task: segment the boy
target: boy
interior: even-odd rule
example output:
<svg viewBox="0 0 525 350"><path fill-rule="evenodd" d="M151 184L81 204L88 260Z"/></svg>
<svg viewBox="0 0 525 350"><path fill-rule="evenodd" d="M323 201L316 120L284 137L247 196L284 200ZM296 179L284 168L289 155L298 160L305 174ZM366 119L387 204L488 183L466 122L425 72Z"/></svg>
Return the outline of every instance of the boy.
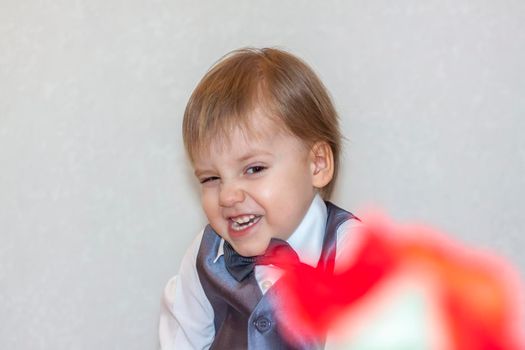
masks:
<svg viewBox="0 0 525 350"><path fill-rule="evenodd" d="M307 339L285 321L286 306L279 303L277 288L273 287L285 271L267 258L278 249L290 250L304 264L333 271L335 259L342 254L337 248L345 238L345 234L355 221L351 214L322 199L330 197L338 171L341 139L336 112L325 88L313 71L303 62L291 54L275 49L241 49L226 55L202 79L191 96L184 115L183 132L185 146L201 188L202 205L209 224L196 239L183 259L178 276L167 284L160 324L160 340L162 349L272 349L291 348L312 349L322 348L323 339ZM282 335L285 328L294 334L292 344L288 335Z"/></svg>

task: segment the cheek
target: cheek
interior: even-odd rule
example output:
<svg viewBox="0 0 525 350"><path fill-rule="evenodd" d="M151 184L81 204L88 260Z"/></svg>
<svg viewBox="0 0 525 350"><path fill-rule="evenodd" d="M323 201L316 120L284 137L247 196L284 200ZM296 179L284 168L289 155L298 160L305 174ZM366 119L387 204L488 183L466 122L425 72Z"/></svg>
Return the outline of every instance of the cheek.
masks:
<svg viewBox="0 0 525 350"><path fill-rule="evenodd" d="M217 216L218 210L218 201L216 193L217 192L213 189L203 189L201 193L201 204L206 215L210 221L216 216Z"/></svg>
<svg viewBox="0 0 525 350"><path fill-rule="evenodd" d="M289 211L290 206L302 206L302 202L307 201L311 198L314 190L311 182L311 178L308 175L308 170L298 167L291 169L287 169L278 173L273 174L271 178L265 179L265 181L257 184L257 189L255 190L258 194L258 198L265 201L266 204L270 204L274 207L282 208Z"/></svg>
<svg viewBox="0 0 525 350"><path fill-rule="evenodd" d="M308 166L296 166L285 170L281 172L275 176L274 181L274 187L278 193L289 195L293 195L298 193L302 193L312 187L312 181L309 170Z"/></svg>

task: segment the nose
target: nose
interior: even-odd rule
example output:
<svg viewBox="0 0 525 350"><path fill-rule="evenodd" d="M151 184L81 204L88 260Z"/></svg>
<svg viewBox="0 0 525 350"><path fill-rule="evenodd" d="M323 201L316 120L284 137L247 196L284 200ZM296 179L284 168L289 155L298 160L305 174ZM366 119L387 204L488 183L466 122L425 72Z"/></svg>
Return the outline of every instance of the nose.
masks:
<svg viewBox="0 0 525 350"><path fill-rule="evenodd" d="M220 206L226 207L230 207L236 204L244 201L245 197L244 191L238 186L234 183L223 183L221 185L219 197L219 202Z"/></svg>

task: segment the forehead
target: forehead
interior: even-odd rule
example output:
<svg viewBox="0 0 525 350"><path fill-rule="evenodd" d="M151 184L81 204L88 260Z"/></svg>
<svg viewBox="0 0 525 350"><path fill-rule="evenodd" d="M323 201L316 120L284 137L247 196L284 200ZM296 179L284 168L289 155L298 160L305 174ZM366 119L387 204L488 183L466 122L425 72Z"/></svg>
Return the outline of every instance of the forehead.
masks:
<svg viewBox="0 0 525 350"><path fill-rule="evenodd" d="M288 140L287 144L295 148L299 148L304 146L302 141L288 131L283 122L276 118L269 117L256 112L250 116L246 122L210 136L201 146L198 151L193 157L194 164L214 158L220 155L237 159L250 153L259 153L271 150L277 144L282 143L283 140Z"/></svg>

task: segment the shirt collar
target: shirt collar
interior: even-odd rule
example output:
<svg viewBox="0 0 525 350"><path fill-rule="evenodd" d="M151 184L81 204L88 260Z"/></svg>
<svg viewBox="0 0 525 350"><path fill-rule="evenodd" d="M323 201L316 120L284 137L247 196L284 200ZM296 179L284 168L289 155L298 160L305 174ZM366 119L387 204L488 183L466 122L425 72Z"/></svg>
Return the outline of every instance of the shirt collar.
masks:
<svg viewBox="0 0 525 350"><path fill-rule="evenodd" d="M327 209L325 204L320 195L318 193L314 198L308 210L300 224L288 239L287 241L290 245L298 254L300 261L311 266L316 267L321 254L325 228L327 217ZM224 239L221 239L218 249L216 258L214 260L215 263L224 253Z"/></svg>

